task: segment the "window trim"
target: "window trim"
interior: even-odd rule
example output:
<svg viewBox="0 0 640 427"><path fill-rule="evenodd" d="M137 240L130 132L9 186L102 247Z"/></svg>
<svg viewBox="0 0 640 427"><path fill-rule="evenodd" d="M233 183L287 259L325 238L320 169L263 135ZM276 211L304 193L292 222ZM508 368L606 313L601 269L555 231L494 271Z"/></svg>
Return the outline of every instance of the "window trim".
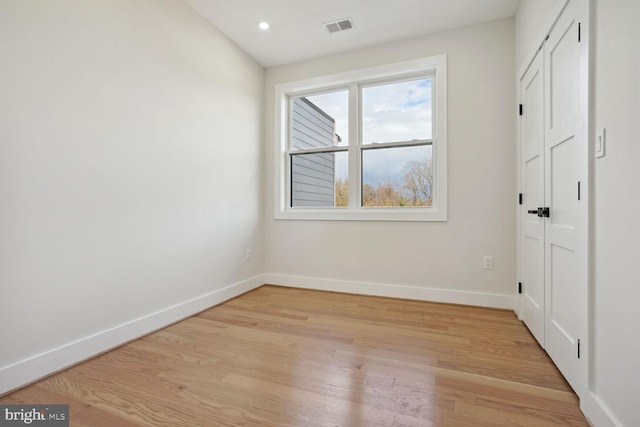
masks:
<svg viewBox="0 0 640 427"><path fill-rule="evenodd" d="M419 59L356 70L276 85L274 97L274 203L274 219L307 220L355 220L392 221L447 221L447 57L443 54ZM434 162L435 187L432 207L407 207L397 208L360 206L361 190L359 183L349 179L349 208L315 208L297 207L293 208L289 206L290 181L288 140L290 107L288 98L357 87L361 87L423 76L434 75L432 90L432 106L433 123L431 143ZM359 140L361 108L359 90L350 90L349 103L358 107L349 109L349 143L346 148L349 153L349 170L354 167L357 174L362 170L360 155L363 149L368 149L366 144L361 145Z"/></svg>

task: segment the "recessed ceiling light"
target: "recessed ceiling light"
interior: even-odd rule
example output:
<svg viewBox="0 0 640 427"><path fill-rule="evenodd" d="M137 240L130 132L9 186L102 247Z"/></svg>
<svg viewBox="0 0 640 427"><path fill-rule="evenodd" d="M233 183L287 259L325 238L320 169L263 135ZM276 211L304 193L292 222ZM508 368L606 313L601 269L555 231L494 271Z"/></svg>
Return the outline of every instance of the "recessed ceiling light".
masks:
<svg viewBox="0 0 640 427"><path fill-rule="evenodd" d="M264 30L268 30L270 27L270 25L266 22L262 22L258 25L260 29Z"/></svg>

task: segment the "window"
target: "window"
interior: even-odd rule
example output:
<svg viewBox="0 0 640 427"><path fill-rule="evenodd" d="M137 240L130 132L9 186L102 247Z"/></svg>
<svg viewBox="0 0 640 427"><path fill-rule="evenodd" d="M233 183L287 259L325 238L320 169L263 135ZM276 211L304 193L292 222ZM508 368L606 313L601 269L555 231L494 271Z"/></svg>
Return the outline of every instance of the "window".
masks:
<svg viewBox="0 0 640 427"><path fill-rule="evenodd" d="M446 190L446 55L433 57L276 86L276 219L446 221L447 196Z"/></svg>

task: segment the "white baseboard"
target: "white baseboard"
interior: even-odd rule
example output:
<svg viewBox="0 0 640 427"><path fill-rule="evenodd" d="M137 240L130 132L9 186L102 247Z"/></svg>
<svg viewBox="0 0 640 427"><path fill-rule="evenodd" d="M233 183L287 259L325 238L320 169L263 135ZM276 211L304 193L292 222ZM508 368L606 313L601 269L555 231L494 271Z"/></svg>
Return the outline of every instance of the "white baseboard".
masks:
<svg viewBox="0 0 640 427"><path fill-rule="evenodd" d="M0 396L102 353L179 321L263 285L265 281L264 275L259 275L254 277L158 311L120 325L77 340L5 367L0 368Z"/></svg>
<svg viewBox="0 0 640 427"><path fill-rule="evenodd" d="M319 278L270 273L266 273L266 283L276 285L318 290L387 297L457 304L487 307L513 310L515 307L516 297L511 295L498 294L420 287L395 284L388 284Z"/></svg>
<svg viewBox="0 0 640 427"><path fill-rule="evenodd" d="M599 397L590 391L587 391L584 396L580 396L580 405L582 411L590 423L595 427L621 427L624 425L619 421L618 421L606 405Z"/></svg>

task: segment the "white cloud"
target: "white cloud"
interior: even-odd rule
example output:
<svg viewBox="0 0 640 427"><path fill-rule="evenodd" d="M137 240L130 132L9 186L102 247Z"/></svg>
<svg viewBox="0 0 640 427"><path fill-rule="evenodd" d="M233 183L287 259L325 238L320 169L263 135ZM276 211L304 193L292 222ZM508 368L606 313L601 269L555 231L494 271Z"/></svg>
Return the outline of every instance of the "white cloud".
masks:
<svg viewBox="0 0 640 427"><path fill-rule="evenodd" d="M432 134L431 117L431 79L419 80L368 87L364 88L362 92L363 124L363 143L408 141L416 139L430 139Z"/></svg>

